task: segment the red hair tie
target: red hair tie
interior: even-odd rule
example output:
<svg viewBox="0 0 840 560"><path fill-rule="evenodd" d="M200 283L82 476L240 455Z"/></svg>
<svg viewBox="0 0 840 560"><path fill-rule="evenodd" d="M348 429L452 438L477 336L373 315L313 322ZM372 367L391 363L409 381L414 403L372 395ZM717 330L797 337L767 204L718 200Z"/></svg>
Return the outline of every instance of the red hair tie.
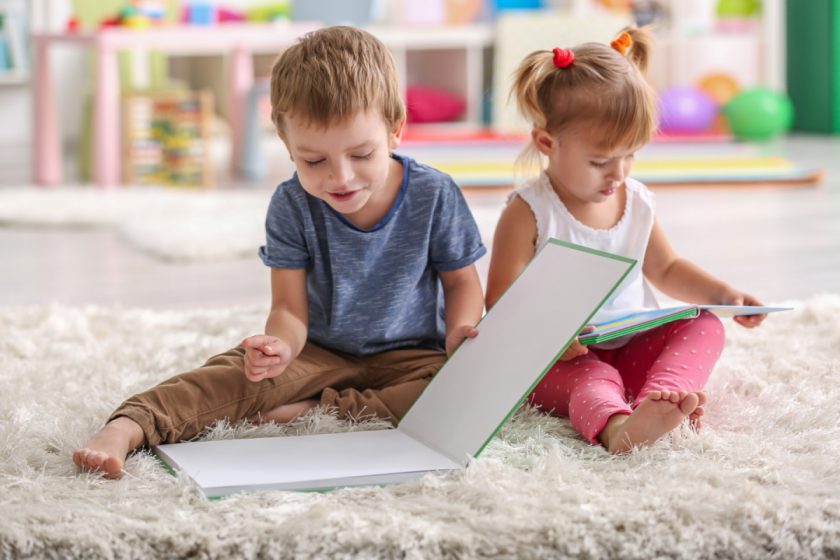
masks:
<svg viewBox="0 0 840 560"><path fill-rule="evenodd" d="M554 48L553 50L554 56L552 61L555 67L560 68L566 68L571 65L574 61L574 52L570 50L566 49Z"/></svg>

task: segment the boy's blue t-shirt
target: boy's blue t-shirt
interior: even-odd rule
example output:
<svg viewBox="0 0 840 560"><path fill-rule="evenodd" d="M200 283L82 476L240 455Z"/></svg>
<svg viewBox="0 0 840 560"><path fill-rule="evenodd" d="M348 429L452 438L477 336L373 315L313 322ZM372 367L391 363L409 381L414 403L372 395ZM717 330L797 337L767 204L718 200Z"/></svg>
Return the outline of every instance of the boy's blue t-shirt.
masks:
<svg viewBox="0 0 840 560"><path fill-rule="evenodd" d="M459 188L448 175L406 157L393 155L403 163L404 173L400 191L391 209L382 221L369 230L359 230L325 202L306 193L296 175L279 185L270 202L266 221L267 243L259 249L263 263L273 268L306 268L309 309L308 340L328 348L355 355L365 355L402 347L426 347L444 350L443 290L438 275L438 271L452 271L472 264L486 252L474 219Z"/></svg>

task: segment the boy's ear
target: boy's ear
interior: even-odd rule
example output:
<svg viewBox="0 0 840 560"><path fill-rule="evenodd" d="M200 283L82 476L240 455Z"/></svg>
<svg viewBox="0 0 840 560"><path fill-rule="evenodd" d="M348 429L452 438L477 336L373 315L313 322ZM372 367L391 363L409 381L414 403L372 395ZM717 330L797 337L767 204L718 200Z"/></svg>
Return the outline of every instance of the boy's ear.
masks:
<svg viewBox="0 0 840 560"><path fill-rule="evenodd" d="M539 152L547 156L551 153L555 146L556 141L546 129L542 128L534 127L531 132L533 143Z"/></svg>
<svg viewBox="0 0 840 560"><path fill-rule="evenodd" d="M405 129L406 120L407 119L403 118L390 133L389 143L390 145L390 149L393 149L399 146L403 134Z"/></svg>

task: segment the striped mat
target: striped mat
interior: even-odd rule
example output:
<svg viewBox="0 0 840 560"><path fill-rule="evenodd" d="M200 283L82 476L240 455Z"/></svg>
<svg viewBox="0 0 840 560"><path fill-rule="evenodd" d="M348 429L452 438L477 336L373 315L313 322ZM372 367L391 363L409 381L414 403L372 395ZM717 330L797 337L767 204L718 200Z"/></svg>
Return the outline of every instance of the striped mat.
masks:
<svg viewBox="0 0 840 560"><path fill-rule="evenodd" d="M746 144L702 144L682 145L653 143L638 153L631 176L651 186L812 186L820 183L822 175L819 170L804 168L781 156L761 154L756 147ZM510 188L520 176L525 177L536 174L537 168L514 171L514 163L523 145L521 141L502 140L496 141L439 142L427 141L407 141L398 151L450 174L461 187L487 187Z"/></svg>

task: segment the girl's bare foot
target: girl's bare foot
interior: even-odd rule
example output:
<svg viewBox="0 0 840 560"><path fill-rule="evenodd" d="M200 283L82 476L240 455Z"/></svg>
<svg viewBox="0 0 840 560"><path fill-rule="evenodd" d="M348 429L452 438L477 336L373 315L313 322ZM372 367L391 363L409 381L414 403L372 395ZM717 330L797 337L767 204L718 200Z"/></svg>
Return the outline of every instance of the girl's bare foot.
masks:
<svg viewBox="0 0 840 560"><path fill-rule="evenodd" d="M671 431L696 411L701 401L705 402L705 394L698 392L652 391L642 401L630 415L614 415L599 435L599 439L611 453L625 453L636 447L652 443ZM702 413L697 415L697 421Z"/></svg>
<svg viewBox="0 0 840 560"><path fill-rule="evenodd" d="M125 460L129 452L142 445L145 437L140 425L126 417L118 417L107 424L88 439L84 446L74 452L73 457L74 462L80 469L88 471L100 471L107 478L115 479L120 477Z"/></svg>
<svg viewBox="0 0 840 560"><path fill-rule="evenodd" d="M261 413L251 419L255 423L273 422L286 423L291 421L318 405L318 401L314 400L305 400L279 406L265 413Z"/></svg>

